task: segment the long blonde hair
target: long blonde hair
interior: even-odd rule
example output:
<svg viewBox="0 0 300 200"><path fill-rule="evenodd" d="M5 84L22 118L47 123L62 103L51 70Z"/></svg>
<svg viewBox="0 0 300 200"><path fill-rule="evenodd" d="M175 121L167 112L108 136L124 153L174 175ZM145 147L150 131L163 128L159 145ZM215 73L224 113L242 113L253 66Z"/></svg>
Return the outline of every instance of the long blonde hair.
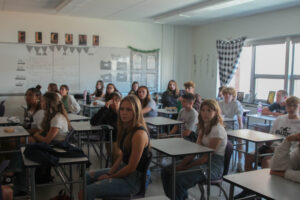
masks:
<svg viewBox="0 0 300 200"><path fill-rule="evenodd" d="M132 144L131 143L132 138L136 128L141 126L145 128L147 131L147 126L146 126L142 112L142 109L140 101L136 95L129 95L122 99L122 100L120 104L120 108L125 101L129 102L131 104L133 113L133 119L125 125L126 124L122 122L120 115L120 110L119 108L117 127L118 133L117 142L119 148L120 146L120 142L126 132L127 134L125 137L123 145L128 152L130 152Z"/></svg>
<svg viewBox="0 0 300 200"><path fill-rule="evenodd" d="M179 89L177 84L175 80L170 80L168 83L167 90L169 93L175 96L179 96ZM175 91L170 90L169 85L171 84L169 83L174 83L175 87Z"/></svg>
<svg viewBox="0 0 300 200"><path fill-rule="evenodd" d="M211 99L207 99L202 102L200 108L200 113L198 116L198 127L202 134L208 135L210 132L213 126L217 125L218 123L222 125L223 125L223 120L221 114L221 110L216 100ZM204 106L208 106L211 110L215 111L216 113L215 117L211 120L210 124L206 127L205 126L204 122L201 115L201 111Z"/></svg>
<svg viewBox="0 0 300 200"><path fill-rule="evenodd" d="M57 113L61 113L66 119L67 120L69 129L70 129L70 121L69 121L67 113L62 102L61 102L59 97L57 93L53 92L46 92L43 96L43 98L45 102L45 113L42 125L43 130L48 132L50 129L51 124L50 123L52 119Z"/></svg>

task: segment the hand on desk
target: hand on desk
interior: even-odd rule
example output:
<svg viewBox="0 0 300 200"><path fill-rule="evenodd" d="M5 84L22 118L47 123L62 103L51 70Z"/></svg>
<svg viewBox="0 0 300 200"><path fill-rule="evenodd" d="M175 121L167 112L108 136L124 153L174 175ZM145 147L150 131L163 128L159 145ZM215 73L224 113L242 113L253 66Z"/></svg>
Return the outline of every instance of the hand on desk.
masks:
<svg viewBox="0 0 300 200"><path fill-rule="evenodd" d="M96 179L100 181L102 180L110 178L109 175L105 174L101 176Z"/></svg>
<svg viewBox="0 0 300 200"><path fill-rule="evenodd" d="M270 174L272 175L276 175L279 176L284 177L285 171L278 171L270 170Z"/></svg>

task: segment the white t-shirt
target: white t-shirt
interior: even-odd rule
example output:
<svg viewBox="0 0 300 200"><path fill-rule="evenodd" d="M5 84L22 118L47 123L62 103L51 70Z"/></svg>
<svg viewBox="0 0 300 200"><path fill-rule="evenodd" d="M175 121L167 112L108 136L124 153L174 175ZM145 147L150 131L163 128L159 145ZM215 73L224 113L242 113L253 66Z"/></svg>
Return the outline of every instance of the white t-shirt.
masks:
<svg viewBox="0 0 300 200"><path fill-rule="evenodd" d="M218 103L221 109L223 115L227 118L232 118L236 120L237 120L238 115L239 116L242 117L243 113L243 108L240 102L238 101L232 101L228 103L224 102L226 101L222 101ZM236 121L235 122L234 126L235 125L234 129L237 129L238 127L238 122Z"/></svg>
<svg viewBox="0 0 300 200"><path fill-rule="evenodd" d="M54 140L57 141L61 141L65 140L66 137L68 133L68 123L66 118L61 113L57 113L51 120L50 125L50 127L54 127L59 128L59 132L58 133L55 137Z"/></svg>
<svg viewBox="0 0 300 200"><path fill-rule="evenodd" d="M185 123L181 126L182 128L181 132L185 132L183 131L188 130L195 132L196 132L197 128L198 118L198 112L193 108L190 110L188 110L184 108L182 108L179 113L178 116L177 120L182 121Z"/></svg>
<svg viewBox="0 0 300 200"><path fill-rule="evenodd" d="M225 151L227 143L227 133L225 129L222 125L218 124L214 126L213 126L209 134L207 135L203 135L202 140L202 144L207 147L208 147L210 139L213 138L219 138L221 139L221 143L217 148L214 153L218 155L223 156L225 155Z"/></svg>
<svg viewBox="0 0 300 200"><path fill-rule="evenodd" d="M288 114L284 115L278 116L274 122L272 127L270 133L275 134L281 135L285 137L290 135L293 134L300 132L300 119L288 119ZM292 143L292 149L296 147L295 144ZM279 143L274 143L275 146L279 145L277 144Z"/></svg>
<svg viewBox="0 0 300 200"><path fill-rule="evenodd" d="M44 117L44 110L40 109L40 110L36 112L33 116L33 119L32 128L36 128L42 130L42 124Z"/></svg>

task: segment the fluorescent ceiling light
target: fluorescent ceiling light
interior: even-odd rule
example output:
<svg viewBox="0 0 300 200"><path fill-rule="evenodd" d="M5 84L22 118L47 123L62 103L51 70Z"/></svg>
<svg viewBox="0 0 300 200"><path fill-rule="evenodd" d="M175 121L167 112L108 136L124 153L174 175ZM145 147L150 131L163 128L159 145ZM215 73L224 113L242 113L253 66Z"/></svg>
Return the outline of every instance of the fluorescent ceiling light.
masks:
<svg viewBox="0 0 300 200"><path fill-rule="evenodd" d="M180 17L190 18L191 16L183 14L179 14Z"/></svg>
<svg viewBox="0 0 300 200"><path fill-rule="evenodd" d="M210 10L210 11L214 10L218 10L231 7L244 4L254 1L255 0L231 0L233 1L229 1L222 3L207 7L202 9L202 10L206 9L204 10Z"/></svg>
<svg viewBox="0 0 300 200"><path fill-rule="evenodd" d="M62 2L55 7L56 12L59 12L61 10L71 2L73 0L63 0Z"/></svg>

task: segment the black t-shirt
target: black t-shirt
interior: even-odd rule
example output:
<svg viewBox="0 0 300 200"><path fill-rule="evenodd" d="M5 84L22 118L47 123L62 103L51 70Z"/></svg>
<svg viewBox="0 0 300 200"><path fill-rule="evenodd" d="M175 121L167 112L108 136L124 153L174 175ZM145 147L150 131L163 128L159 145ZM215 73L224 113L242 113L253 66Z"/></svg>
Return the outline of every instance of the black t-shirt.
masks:
<svg viewBox="0 0 300 200"><path fill-rule="evenodd" d="M272 104L268 107L271 112L274 112L286 114L287 113L285 107L286 106L281 106L281 105L275 102L275 103Z"/></svg>

